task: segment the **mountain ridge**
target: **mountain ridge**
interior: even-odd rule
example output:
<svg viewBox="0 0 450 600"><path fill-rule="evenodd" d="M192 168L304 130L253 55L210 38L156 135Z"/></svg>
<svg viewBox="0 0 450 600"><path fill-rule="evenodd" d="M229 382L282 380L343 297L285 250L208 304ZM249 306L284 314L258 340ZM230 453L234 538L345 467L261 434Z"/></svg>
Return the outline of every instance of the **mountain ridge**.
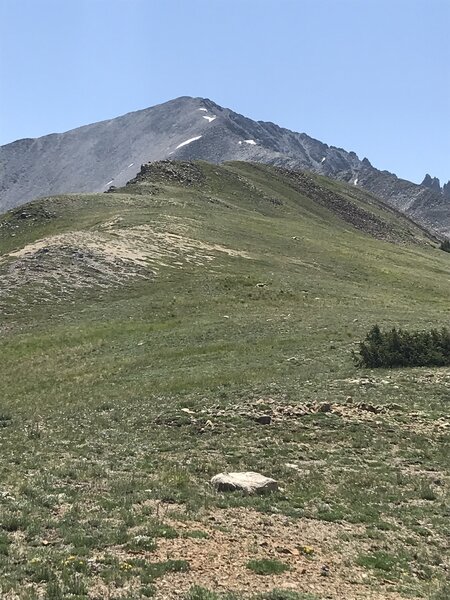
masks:
<svg viewBox="0 0 450 600"><path fill-rule="evenodd" d="M106 191L111 185L120 187L135 176L142 163L170 158L185 160L199 159L215 163L238 160L266 163L293 169L307 170L361 187L372 193L425 226L443 235L450 235L450 203L446 196L432 187L416 184L399 178L394 174L376 169L367 158L359 159L356 153L317 140L304 133L295 132L271 122L256 121L220 106L208 98L181 97L152 107L131 112L118 117L79 127L64 133L54 133L38 138L25 138L0 147L0 210L4 211L38 197L61 193Z"/></svg>

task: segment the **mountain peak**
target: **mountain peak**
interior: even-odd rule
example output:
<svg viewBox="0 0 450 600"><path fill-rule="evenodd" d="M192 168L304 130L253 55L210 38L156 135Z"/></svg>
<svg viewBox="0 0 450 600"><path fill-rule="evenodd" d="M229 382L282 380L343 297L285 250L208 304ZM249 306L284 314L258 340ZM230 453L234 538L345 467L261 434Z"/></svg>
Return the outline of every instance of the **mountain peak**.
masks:
<svg viewBox="0 0 450 600"><path fill-rule="evenodd" d="M426 174L424 179L421 184L422 186L427 187L434 190L434 191L441 192L441 188L440 181L439 179L428 174Z"/></svg>
<svg viewBox="0 0 450 600"><path fill-rule="evenodd" d="M445 204L442 211L443 196L439 181L427 174L422 186L400 179L391 173L377 170L366 157L361 161L355 152L327 144L304 133L295 132L270 122L256 121L221 106L208 98L181 96L167 102L115 118L87 125L67 132L0 146L0 163L3 167L0 177L0 212L40 197L64 193L104 192L111 187L121 187L134 178L143 164L164 160L201 160L218 164L229 161L241 161L263 163L299 170L311 171L367 190L398 209L406 212L425 225L435 227L446 233L450 228L450 216ZM448 183L445 196L450 194Z"/></svg>

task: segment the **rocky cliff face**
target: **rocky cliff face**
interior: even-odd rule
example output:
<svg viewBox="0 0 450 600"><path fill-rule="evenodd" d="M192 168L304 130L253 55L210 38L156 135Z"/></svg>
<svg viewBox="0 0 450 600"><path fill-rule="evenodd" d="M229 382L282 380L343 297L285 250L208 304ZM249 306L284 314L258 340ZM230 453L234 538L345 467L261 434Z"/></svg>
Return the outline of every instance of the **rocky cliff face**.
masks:
<svg viewBox="0 0 450 600"><path fill-rule="evenodd" d="M207 99L183 97L163 104L60 134L53 134L40 138L22 140L0 147L0 210L5 210L40 196L69 192L84 192L105 191L111 186L121 186L136 175L143 163L165 159L200 159L218 163L231 160L255 161L296 169L309 170L366 189L423 224L445 235L450 235L450 185L446 185L443 192L436 181L428 176L420 186L398 178L394 174L376 169L366 157L362 161L355 153L320 142L303 133L297 133L268 122L257 122L222 107Z"/></svg>
<svg viewBox="0 0 450 600"><path fill-rule="evenodd" d="M427 173L424 179L421 184L421 185L429 188L438 193L442 194L446 198L450 198L450 181L445 184L441 187L440 180L435 177L433 178Z"/></svg>

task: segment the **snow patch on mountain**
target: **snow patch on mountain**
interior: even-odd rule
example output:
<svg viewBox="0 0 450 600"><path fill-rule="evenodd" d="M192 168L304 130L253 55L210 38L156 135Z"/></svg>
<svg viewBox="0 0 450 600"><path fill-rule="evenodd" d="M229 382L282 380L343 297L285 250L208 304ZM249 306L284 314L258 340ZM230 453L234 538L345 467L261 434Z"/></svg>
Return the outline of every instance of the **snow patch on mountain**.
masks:
<svg viewBox="0 0 450 600"><path fill-rule="evenodd" d="M217 117L215 116L203 116L204 119L208 120L208 122L210 122L214 121Z"/></svg>
<svg viewBox="0 0 450 600"><path fill-rule="evenodd" d="M176 149L178 149L195 141L201 138L203 136L201 135L194 137L187 140L183 142L176 147Z"/></svg>

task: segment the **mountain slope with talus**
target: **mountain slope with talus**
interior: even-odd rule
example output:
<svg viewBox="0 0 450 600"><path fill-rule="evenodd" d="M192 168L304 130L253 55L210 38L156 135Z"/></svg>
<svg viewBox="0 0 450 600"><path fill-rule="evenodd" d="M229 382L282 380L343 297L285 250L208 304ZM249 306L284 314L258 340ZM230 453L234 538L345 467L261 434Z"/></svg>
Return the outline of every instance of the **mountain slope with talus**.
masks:
<svg viewBox="0 0 450 600"><path fill-rule="evenodd" d="M105 191L111 186L122 186L138 172L141 164L162 159L199 159L217 163L233 160L245 160L316 172L367 190L428 227L446 235L450 227L450 206L448 197L427 186L416 185L372 166L368 159L360 160L356 154L318 141L303 133L296 133L271 123L254 121L203 98L182 97L157 106L62 133L34 139L25 139L0 147L0 208L4 210L24 203L37 197L60 193Z"/></svg>

